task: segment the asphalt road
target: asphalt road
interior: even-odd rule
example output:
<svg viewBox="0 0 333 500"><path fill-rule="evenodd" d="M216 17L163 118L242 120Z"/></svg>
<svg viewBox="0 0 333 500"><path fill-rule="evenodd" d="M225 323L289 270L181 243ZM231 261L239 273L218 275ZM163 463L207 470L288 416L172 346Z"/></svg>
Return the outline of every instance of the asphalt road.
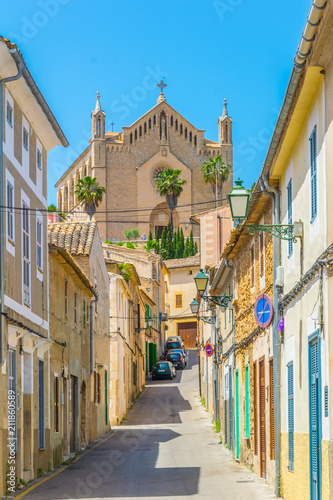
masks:
<svg viewBox="0 0 333 500"><path fill-rule="evenodd" d="M45 481L29 492L20 492L19 497L28 500L69 500L90 498L95 500L106 499L157 499L161 497L173 499L190 499L249 500L274 498L272 490L246 468L234 462L230 452L219 443L219 436L213 431L210 416L202 407L199 400L197 355L193 349L190 353L190 364L184 371L177 371L177 377L172 381L149 381L144 392L129 412L126 419L121 426L112 428L111 433L96 441L71 465L52 477L52 473L48 476L42 477Z"/></svg>

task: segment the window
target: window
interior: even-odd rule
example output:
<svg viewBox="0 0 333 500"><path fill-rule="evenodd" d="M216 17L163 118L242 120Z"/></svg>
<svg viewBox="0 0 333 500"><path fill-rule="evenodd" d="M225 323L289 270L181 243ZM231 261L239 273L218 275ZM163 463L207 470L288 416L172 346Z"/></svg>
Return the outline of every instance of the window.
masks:
<svg viewBox="0 0 333 500"><path fill-rule="evenodd" d="M170 125L172 128L173 124L173 115L171 115L170 120Z"/></svg>
<svg viewBox="0 0 333 500"><path fill-rule="evenodd" d="M249 366L248 363L245 367L245 414L246 428L246 432L245 436L246 438L250 438L250 426L249 405Z"/></svg>
<svg viewBox="0 0 333 500"><path fill-rule="evenodd" d="M133 135L131 132L130 137L130 144L134 143L133 142Z"/></svg>
<svg viewBox="0 0 333 500"><path fill-rule="evenodd" d="M313 222L316 217L317 213L317 167L316 163L317 151L317 130L316 125L311 133L310 140L310 157L311 179L311 222Z"/></svg>
<svg viewBox="0 0 333 500"><path fill-rule="evenodd" d="M42 155L41 151L37 148L37 166L41 171L42 169Z"/></svg>
<svg viewBox="0 0 333 500"><path fill-rule="evenodd" d="M142 127L140 124L139 131L139 136L142 137Z"/></svg>
<svg viewBox="0 0 333 500"><path fill-rule="evenodd" d="M251 254L251 286L254 287L255 283L255 258L254 245L252 245L250 250Z"/></svg>
<svg viewBox="0 0 333 500"><path fill-rule="evenodd" d="M189 141L192 142L192 133L190 130L189 137Z"/></svg>
<svg viewBox="0 0 333 500"><path fill-rule="evenodd" d="M263 277L264 273L264 234L265 233L261 232L259 234L259 247L260 265L260 277Z"/></svg>
<svg viewBox="0 0 333 500"><path fill-rule="evenodd" d="M182 136L183 130L183 126L181 123L180 128L180 133Z"/></svg>
<svg viewBox="0 0 333 500"><path fill-rule="evenodd" d="M7 100L7 114L6 112L7 117L7 121L10 126L13 127L13 109Z"/></svg>
<svg viewBox="0 0 333 500"><path fill-rule="evenodd" d="M22 208L22 220L23 252L23 284L24 302L26 305L30 305L30 245L29 222L29 216L28 207L23 201Z"/></svg>
<svg viewBox="0 0 333 500"><path fill-rule="evenodd" d="M287 210L288 220L288 224L292 224L292 180L291 178L287 186ZM288 254L289 258L292 254L293 250L293 244L292 240L288 240Z"/></svg>
<svg viewBox="0 0 333 500"><path fill-rule="evenodd" d="M44 414L45 416L44 405L44 361L38 359L38 393L39 407L38 411L39 415L39 430L38 428L39 436L39 449L44 449L45 445L45 431L44 433L45 425L45 421Z"/></svg>
<svg viewBox="0 0 333 500"><path fill-rule="evenodd" d="M137 130L135 130L134 137L136 141L137 139Z"/></svg>
<svg viewBox="0 0 333 500"><path fill-rule="evenodd" d="M194 139L194 146L197 146L197 137L195 134Z"/></svg>
<svg viewBox="0 0 333 500"><path fill-rule="evenodd" d="M100 403L100 374L96 371L94 371L94 402L96 403Z"/></svg>
<svg viewBox="0 0 333 500"><path fill-rule="evenodd" d="M156 125L156 115L154 115L153 120L153 124Z"/></svg>
<svg viewBox="0 0 333 500"><path fill-rule="evenodd" d="M183 294L175 294L175 308L182 308L183 306Z"/></svg>
<svg viewBox="0 0 333 500"><path fill-rule="evenodd" d="M54 378L54 430L55 432L59 432L59 377L55 375Z"/></svg>
<svg viewBox="0 0 333 500"><path fill-rule="evenodd" d="M151 119L150 117L148 123L149 131L151 128L151 124L152 126Z"/></svg>
<svg viewBox="0 0 333 500"><path fill-rule="evenodd" d="M293 375L293 362L289 362L287 366L287 373L288 395L288 466L289 470L294 470L294 398Z"/></svg>
<svg viewBox="0 0 333 500"><path fill-rule="evenodd" d="M38 220L37 219L36 237L36 241L37 251L36 255L37 263L37 268L42 271L42 222Z"/></svg>
<svg viewBox="0 0 333 500"><path fill-rule="evenodd" d="M148 132L147 131L147 124L145 121L144 126L144 133Z"/></svg>
<svg viewBox="0 0 333 500"><path fill-rule="evenodd" d="M175 131L178 131L178 121L176 118L175 123Z"/></svg>
<svg viewBox="0 0 333 500"><path fill-rule="evenodd" d="M69 280L65 279L64 286L64 296L65 302L64 300L65 311L65 315L68 316L68 281Z"/></svg>
<svg viewBox="0 0 333 500"><path fill-rule="evenodd" d="M187 127L185 127L184 134L185 139L187 139L187 134L188 136L187 131Z"/></svg>
<svg viewBox="0 0 333 500"><path fill-rule="evenodd" d="M77 325L77 292L75 292L74 295L74 324Z"/></svg>
<svg viewBox="0 0 333 500"><path fill-rule="evenodd" d="M269 361L269 387L270 393L269 397L270 397L269 403L270 417L270 459L275 461L275 417L274 394L274 382L273 361L272 357Z"/></svg>
<svg viewBox="0 0 333 500"><path fill-rule="evenodd" d="M88 325L89 323L89 307L90 307L87 301L86 306L86 319Z"/></svg>
<svg viewBox="0 0 333 500"><path fill-rule="evenodd" d="M23 127L23 144L24 148L28 151L29 147L29 134L25 127Z"/></svg>
<svg viewBox="0 0 333 500"><path fill-rule="evenodd" d="M13 192L13 187L10 182L7 182L7 235L10 241L14 242L14 221L13 202L13 197L14 199Z"/></svg>
<svg viewBox="0 0 333 500"><path fill-rule="evenodd" d="M83 302L83 325L86 326L86 303L84 299Z"/></svg>

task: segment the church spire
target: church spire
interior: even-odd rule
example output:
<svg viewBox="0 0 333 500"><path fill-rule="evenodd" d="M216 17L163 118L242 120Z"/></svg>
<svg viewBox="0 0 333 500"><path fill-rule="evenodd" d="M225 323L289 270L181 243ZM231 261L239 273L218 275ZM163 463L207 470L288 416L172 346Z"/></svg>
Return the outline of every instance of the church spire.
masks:
<svg viewBox="0 0 333 500"><path fill-rule="evenodd" d="M98 112L99 111L101 111L100 100L100 94L98 90L97 93L97 99L95 108L94 113L94 114Z"/></svg>
<svg viewBox="0 0 333 500"><path fill-rule="evenodd" d="M158 98L157 103L164 102L162 101L166 102L166 100L163 92L163 88L164 88L168 85L164 83L162 79L161 80L156 86L160 88L160 94Z"/></svg>
<svg viewBox="0 0 333 500"><path fill-rule="evenodd" d="M224 102L223 106L224 106L223 110L222 119L225 119L223 118L228 117L227 107L227 103L226 98L224 98Z"/></svg>

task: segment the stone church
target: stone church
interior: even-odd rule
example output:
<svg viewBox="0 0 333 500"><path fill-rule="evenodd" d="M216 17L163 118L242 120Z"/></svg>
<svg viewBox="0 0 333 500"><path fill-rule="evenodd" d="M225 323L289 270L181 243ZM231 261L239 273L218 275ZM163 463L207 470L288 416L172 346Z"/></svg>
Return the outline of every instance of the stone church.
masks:
<svg viewBox="0 0 333 500"><path fill-rule="evenodd" d="M67 220L86 220L87 216L84 211L84 207L78 205L75 199L74 190L78 179L88 175L97 178L100 185L106 187L107 191L94 217L98 223L99 230L102 240L124 240L124 230L137 228L148 236L150 229L154 238L169 222L169 211L165 199L156 191L155 182L160 172L167 168L182 170L180 177L187 181L178 200L178 205L174 213L174 226L183 228L185 236L189 234L192 227L191 216L208 209L214 208L214 186L203 182L201 164L209 156L213 157L221 155L225 163L232 165L233 157L232 132L232 121L227 112L227 105L225 100L222 115L218 120L218 143L205 138L203 130L195 127L167 103L163 90L166 85L161 81L158 85L160 92L156 105L130 126L122 128L122 132L105 132L105 112L101 109L100 96L98 92L95 110L91 113L92 125L92 136L88 146L57 182L57 209L67 213ZM229 178L218 191L218 199L223 200L232 187L233 180L231 171ZM193 233L197 234L197 227L193 226ZM219 205L225 202L219 201Z"/></svg>

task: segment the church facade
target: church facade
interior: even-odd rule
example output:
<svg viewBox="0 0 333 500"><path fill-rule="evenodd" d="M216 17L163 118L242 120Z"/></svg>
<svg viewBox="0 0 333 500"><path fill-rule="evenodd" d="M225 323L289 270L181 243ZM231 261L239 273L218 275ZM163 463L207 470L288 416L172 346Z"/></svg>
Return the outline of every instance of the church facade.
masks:
<svg viewBox="0 0 333 500"><path fill-rule="evenodd" d="M58 210L65 212L68 220L86 220L87 216L84 211L84 206L77 205L74 192L78 179L88 175L96 178L100 185L106 187L106 193L98 207L94 218L98 223L98 227L102 240L123 240L125 229L139 228L141 234L161 234L162 229L167 226L170 215L166 200L155 190L156 179L163 170L169 168L181 170L180 178L187 181L178 200L178 205L174 213L174 227L182 227L185 236L189 235L192 226L191 215L214 207L214 186L204 183L201 168L202 163L210 157L221 155L225 163L233 165L232 120L228 115L226 101L224 101L223 114L218 120L218 128L219 142L214 142L205 138L203 130L195 127L168 104L163 92L164 83L160 82L159 86L161 90L156 105L130 126L122 128L122 132L105 132L105 113L101 108L99 92L95 109L92 113L92 137L88 146L57 182L57 204ZM218 199L223 200L232 187L233 179L231 172L227 181L218 189ZM196 235L197 227L193 225L193 231Z"/></svg>

